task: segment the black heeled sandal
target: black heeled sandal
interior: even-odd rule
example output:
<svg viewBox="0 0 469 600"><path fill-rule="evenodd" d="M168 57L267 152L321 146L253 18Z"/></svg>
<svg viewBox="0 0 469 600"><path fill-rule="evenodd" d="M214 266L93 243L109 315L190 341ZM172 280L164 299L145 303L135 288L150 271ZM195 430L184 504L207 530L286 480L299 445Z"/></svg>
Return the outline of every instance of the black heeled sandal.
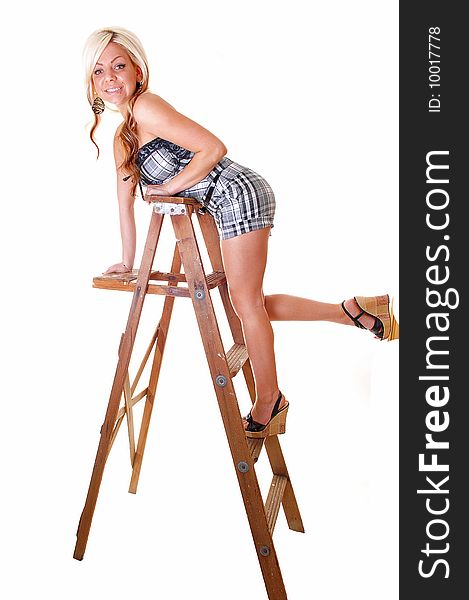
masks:
<svg viewBox="0 0 469 600"><path fill-rule="evenodd" d="M272 435L276 435L285 433L286 427L286 418L289 406L288 400L286 403L280 410L279 407L283 394L279 390L279 396L273 408L270 419L267 424L263 424L259 423L252 418L251 410L245 418L248 423L247 429L245 429L247 437L254 438L263 438Z"/></svg>

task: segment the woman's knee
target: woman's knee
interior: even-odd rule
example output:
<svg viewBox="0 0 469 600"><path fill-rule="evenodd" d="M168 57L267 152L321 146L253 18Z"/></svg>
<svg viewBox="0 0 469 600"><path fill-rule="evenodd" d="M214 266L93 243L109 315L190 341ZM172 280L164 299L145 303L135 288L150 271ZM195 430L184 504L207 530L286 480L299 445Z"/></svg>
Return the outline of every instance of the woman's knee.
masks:
<svg viewBox="0 0 469 600"><path fill-rule="evenodd" d="M234 310L240 319L259 309L264 309L265 305L264 294L260 291L255 293L229 288L230 297Z"/></svg>

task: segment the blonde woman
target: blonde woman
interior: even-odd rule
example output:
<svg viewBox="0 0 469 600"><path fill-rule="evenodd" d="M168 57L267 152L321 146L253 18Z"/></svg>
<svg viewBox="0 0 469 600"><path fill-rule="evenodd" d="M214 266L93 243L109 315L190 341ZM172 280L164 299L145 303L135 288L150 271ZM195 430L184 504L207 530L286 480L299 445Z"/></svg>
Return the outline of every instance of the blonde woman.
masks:
<svg viewBox="0 0 469 600"><path fill-rule="evenodd" d="M222 141L205 128L180 113L161 97L149 91L149 69L145 52L139 39L127 29L114 27L97 30L88 38L84 51L87 96L96 118L90 133L91 140L95 143L93 136L106 102L116 106L124 119L115 132L114 149L117 177L117 191L123 252L122 261L109 267L105 273L124 273L134 268L136 233L133 206L138 183L152 185L151 194L170 196L180 195L196 198L214 218L218 229L225 272L232 304L241 321L247 349L253 369L256 389L256 400L250 412L244 419L246 434L251 437L264 437L278 430L278 425L285 422L289 404L279 389L274 352L274 337L271 320L297 320L326 321L359 327L371 331L380 340L398 339L398 326L390 308L388 295L373 297L355 297L338 304L330 304L284 294L263 296L263 279L267 259L268 241L275 215L275 196L267 181L258 174L226 157L226 149Z"/></svg>

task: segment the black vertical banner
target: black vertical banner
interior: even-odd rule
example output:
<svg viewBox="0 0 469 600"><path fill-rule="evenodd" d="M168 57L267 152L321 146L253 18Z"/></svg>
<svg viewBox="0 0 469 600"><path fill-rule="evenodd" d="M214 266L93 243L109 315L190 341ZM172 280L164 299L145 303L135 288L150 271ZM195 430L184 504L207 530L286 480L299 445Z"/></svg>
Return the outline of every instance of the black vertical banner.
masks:
<svg viewBox="0 0 469 600"><path fill-rule="evenodd" d="M466 383L469 379L469 354L466 349L469 316L467 294L469 229L467 215L469 196L465 183L469 173L467 88L469 27L462 13L464 2L400 2L400 266L401 278L400 323L401 329L400 354L400 598L405 600L414 598L456 600L467 596L469 572L468 546L469 534L469 396Z"/></svg>

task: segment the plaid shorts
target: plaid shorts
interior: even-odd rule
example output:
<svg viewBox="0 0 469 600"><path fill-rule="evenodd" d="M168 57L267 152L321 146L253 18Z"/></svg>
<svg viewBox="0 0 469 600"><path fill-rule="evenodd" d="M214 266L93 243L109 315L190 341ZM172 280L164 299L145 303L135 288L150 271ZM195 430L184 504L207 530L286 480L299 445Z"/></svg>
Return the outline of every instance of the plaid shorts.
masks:
<svg viewBox="0 0 469 600"><path fill-rule="evenodd" d="M212 215L216 223L220 239L225 240L252 231L268 227L273 228L276 202L273 190L264 178L252 170L224 157L204 179L188 189L181 191L176 195L195 198L203 204L203 209ZM156 138L140 148L137 159L143 185L161 184L175 176L189 163L193 153L161 138Z"/></svg>

